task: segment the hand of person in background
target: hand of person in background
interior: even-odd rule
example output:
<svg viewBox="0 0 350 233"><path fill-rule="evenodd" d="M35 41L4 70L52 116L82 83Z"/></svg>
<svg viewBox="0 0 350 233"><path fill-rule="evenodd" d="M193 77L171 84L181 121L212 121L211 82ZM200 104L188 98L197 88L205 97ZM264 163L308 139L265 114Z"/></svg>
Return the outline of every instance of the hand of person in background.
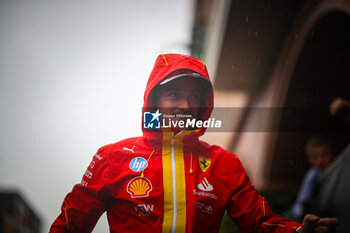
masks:
<svg viewBox="0 0 350 233"><path fill-rule="evenodd" d="M350 107L350 101L344 99L340 97L336 97L338 98L333 99L330 105L330 112L332 116L344 115L345 114L349 111Z"/></svg>
<svg viewBox="0 0 350 233"><path fill-rule="evenodd" d="M319 218L318 216L311 214L309 214L305 216L303 221L302 226L299 231L301 233L331 233L336 232L336 225L338 225L338 221L339 222L337 218Z"/></svg>

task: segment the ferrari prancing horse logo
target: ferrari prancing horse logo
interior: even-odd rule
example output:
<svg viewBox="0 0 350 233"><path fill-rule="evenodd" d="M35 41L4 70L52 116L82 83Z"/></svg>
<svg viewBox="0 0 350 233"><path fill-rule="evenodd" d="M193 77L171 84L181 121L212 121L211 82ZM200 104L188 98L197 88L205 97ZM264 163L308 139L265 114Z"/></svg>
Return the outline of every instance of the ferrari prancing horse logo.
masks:
<svg viewBox="0 0 350 233"><path fill-rule="evenodd" d="M211 159L206 158L200 155L199 154L198 160L199 158L200 169L201 167L202 172L206 172L210 166L211 164Z"/></svg>

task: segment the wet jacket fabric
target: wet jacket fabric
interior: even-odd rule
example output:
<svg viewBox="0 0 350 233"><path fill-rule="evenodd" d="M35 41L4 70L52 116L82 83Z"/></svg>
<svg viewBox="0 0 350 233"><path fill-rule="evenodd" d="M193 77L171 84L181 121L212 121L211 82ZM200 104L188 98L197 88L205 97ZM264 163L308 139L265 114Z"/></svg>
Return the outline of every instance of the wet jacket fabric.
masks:
<svg viewBox="0 0 350 233"><path fill-rule="evenodd" d="M171 130L162 130L158 131L143 129L143 136L131 138L100 148L94 156L82 179L65 198L61 209L61 213L51 227L50 232L91 232L100 216L106 211L111 232L202 232L218 232L225 210L243 232L293 232L300 224L283 218L272 212L265 199L259 195L251 184L238 158L232 153L217 146L212 146L198 139L205 131L204 127L194 130L185 130L176 134ZM150 107L150 95L155 86L178 70L187 69L210 81L205 64L200 60L187 56L175 54L166 54L158 57L149 79L144 96L144 108ZM205 95L207 106L202 119L209 119L213 106L213 87Z"/></svg>
<svg viewBox="0 0 350 233"><path fill-rule="evenodd" d="M319 217L327 217L331 216L339 219L339 223L336 232L339 233L350 233L350 223L349 225L350 213L349 211L350 207L350 179L349 181L350 173L350 144L348 144L346 148L340 153L327 170L324 178L320 186L317 198L316 207L319 211Z"/></svg>

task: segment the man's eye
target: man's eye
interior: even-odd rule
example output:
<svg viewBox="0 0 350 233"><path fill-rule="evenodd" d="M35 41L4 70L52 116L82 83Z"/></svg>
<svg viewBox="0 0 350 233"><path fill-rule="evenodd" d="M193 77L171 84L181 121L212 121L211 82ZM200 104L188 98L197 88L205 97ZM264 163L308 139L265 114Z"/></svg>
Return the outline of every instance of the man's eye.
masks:
<svg viewBox="0 0 350 233"><path fill-rule="evenodd" d="M168 97L174 98L178 98L179 96L179 94L175 92L169 92L168 95Z"/></svg>
<svg viewBox="0 0 350 233"><path fill-rule="evenodd" d="M200 95L198 94L192 94L190 97L193 99L199 100L200 99Z"/></svg>

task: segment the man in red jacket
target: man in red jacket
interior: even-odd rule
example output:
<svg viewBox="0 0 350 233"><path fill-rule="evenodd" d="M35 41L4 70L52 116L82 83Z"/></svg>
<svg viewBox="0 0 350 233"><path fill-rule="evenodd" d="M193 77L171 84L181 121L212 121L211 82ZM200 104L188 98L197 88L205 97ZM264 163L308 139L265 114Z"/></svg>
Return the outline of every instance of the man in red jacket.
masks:
<svg viewBox="0 0 350 233"><path fill-rule="evenodd" d="M236 223L242 232L300 232L305 233L318 231L331 232L336 224L337 219L323 219L310 215L304 219L303 228L299 223L290 221L272 212L265 199L259 195L251 184L238 158L233 154L217 146L210 146L198 138L204 134L206 127L204 122L208 121L213 107L213 88L205 65L202 61L192 57L176 54L167 54L158 56L148 81L144 97L143 122L143 136L131 138L100 148L87 169L80 184L75 185L72 191L64 199L61 213L52 226L50 232L91 232L102 213L106 211L111 232L218 232L223 215L226 210L228 214Z"/></svg>

